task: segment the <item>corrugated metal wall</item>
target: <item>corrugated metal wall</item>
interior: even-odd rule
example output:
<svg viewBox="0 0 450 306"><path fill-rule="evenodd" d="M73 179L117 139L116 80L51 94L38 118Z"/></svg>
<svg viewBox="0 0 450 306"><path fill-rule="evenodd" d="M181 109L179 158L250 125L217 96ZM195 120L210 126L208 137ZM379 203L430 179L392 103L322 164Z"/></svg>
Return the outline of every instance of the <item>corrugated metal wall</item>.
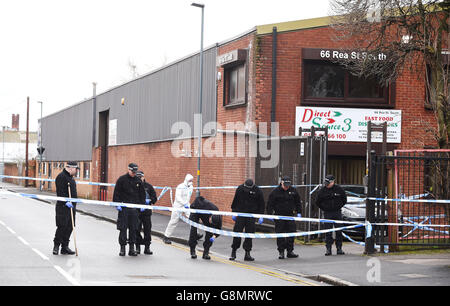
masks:
<svg viewBox="0 0 450 306"><path fill-rule="evenodd" d="M68 161L70 160L83 161L92 159L92 136L93 120L92 99L86 101L49 116L42 119L42 141L45 148L44 154L44 158L49 161Z"/></svg>
<svg viewBox="0 0 450 306"><path fill-rule="evenodd" d="M109 110L109 120L117 119L117 145L142 143L175 139L179 134L171 134L172 125L178 122L188 122L194 130L194 114L199 112L199 78L200 58L199 54L195 54L158 70L98 95L96 99L96 136L95 145L98 146L99 112ZM92 160L93 101L89 100L43 118L43 142L46 149L44 153L46 160L57 161L78 160ZM212 121L216 122L216 62L217 48L213 47L204 51L203 116L203 124ZM120 103L123 98L126 104Z"/></svg>
<svg viewBox="0 0 450 306"><path fill-rule="evenodd" d="M117 144L131 144L172 139L178 136L171 133L172 125L177 122L186 122L190 124L194 134L194 113L198 113L199 105L199 55L197 54L176 63L156 72L123 85L112 90L97 96L97 122L99 122L98 113L109 109L109 120L117 119ZM204 52L204 69L203 102L202 112L203 116L203 123L216 120L216 84L215 79L216 65L216 48L212 48ZM120 104L123 97L126 104ZM98 145L98 132L97 134L96 145Z"/></svg>

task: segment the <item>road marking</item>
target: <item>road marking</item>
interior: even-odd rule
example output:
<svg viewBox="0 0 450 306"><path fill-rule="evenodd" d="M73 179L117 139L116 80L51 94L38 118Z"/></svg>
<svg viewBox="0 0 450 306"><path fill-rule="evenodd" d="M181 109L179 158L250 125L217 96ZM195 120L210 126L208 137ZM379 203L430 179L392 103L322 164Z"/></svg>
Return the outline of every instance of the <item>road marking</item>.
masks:
<svg viewBox="0 0 450 306"><path fill-rule="evenodd" d="M31 249L43 259L49 261L50 259L38 250L34 248Z"/></svg>
<svg viewBox="0 0 450 306"><path fill-rule="evenodd" d="M17 237L21 242L27 246L30 246L30 244L20 236L17 236Z"/></svg>
<svg viewBox="0 0 450 306"><path fill-rule="evenodd" d="M80 283L76 280L68 273L63 269L60 266L54 265L54 268L64 276L72 285L76 286L80 286Z"/></svg>
<svg viewBox="0 0 450 306"><path fill-rule="evenodd" d="M16 232L10 228L10 227L5 225L6 229L12 233L12 234L16 235Z"/></svg>
<svg viewBox="0 0 450 306"><path fill-rule="evenodd" d="M24 239L20 236L17 235L15 231L5 224L4 222L0 221L1 226L2 225L24 244L32 249L36 254L40 256L43 260L50 261L50 259L37 249L31 247L29 243ZM72 277L72 276L59 266L55 265L52 266L69 281L72 285L76 286L80 286L80 283Z"/></svg>
<svg viewBox="0 0 450 306"><path fill-rule="evenodd" d="M231 265L238 267L247 269L273 277L277 278L298 284L310 286L320 286L317 284L301 280L300 279L276 272L263 268L258 267L241 263L240 262L232 261L215 256L210 254L212 260L226 264ZM171 246L184 251L190 252L190 249L173 243L169 246ZM161 240L158 242L163 243Z"/></svg>

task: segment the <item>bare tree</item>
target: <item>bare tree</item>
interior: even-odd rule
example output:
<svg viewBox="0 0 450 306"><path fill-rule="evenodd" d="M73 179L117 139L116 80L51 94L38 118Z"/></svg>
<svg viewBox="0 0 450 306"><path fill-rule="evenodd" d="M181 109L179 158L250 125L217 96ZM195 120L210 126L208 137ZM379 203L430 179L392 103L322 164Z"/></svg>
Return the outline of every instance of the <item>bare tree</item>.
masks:
<svg viewBox="0 0 450 306"><path fill-rule="evenodd" d="M128 59L128 67L130 71L131 77L133 79L137 78L140 74L138 72L136 63L131 59Z"/></svg>
<svg viewBox="0 0 450 306"><path fill-rule="evenodd" d="M449 148L450 120L449 93L449 13L450 1L394 0L329 0L333 16L332 21L337 40L344 40L359 52L357 60L351 58L342 64L353 73L360 77L377 77L381 83L386 85L396 80L401 73L408 69L424 80L427 88L427 104L433 109L436 119L435 134L439 148Z"/></svg>
<svg viewBox="0 0 450 306"><path fill-rule="evenodd" d="M425 82L427 90L427 104L434 112L436 119L434 127L426 126L428 130L432 129L439 148L444 149L449 149L450 119L449 94L449 15L450 1L423 0L330 0L330 6L333 14L332 23L338 40L345 40L358 54L357 58L351 58L341 63L356 76L363 77L377 77L381 84L387 85L397 79L404 71L408 70L414 73ZM434 197L440 199L448 199L449 193L449 168L448 161L434 165L430 165L433 178L431 184ZM443 205L448 222L450 215L450 205Z"/></svg>

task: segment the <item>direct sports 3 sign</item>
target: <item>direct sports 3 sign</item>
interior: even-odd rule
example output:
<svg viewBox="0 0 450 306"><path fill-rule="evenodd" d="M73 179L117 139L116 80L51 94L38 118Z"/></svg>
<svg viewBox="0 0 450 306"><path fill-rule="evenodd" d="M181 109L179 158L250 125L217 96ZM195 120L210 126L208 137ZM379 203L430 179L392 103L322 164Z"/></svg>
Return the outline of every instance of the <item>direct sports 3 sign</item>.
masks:
<svg viewBox="0 0 450 306"><path fill-rule="evenodd" d="M328 127L328 141L336 141L367 142L367 122L370 121L376 125L387 121L387 143L401 143L401 110L371 109L358 109L346 108L324 107L296 107L296 116L295 135L298 136L299 128L310 129L312 125L317 128L321 128ZM372 132L372 142L382 142L382 132ZM308 133L303 132L302 135L307 135Z"/></svg>

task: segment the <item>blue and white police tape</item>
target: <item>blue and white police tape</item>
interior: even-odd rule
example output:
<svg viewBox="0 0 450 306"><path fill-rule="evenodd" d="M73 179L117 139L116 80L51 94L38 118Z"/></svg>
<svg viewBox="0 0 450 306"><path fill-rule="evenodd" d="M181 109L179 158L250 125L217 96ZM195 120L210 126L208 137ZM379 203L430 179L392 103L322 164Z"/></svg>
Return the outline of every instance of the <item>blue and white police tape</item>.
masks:
<svg viewBox="0 0 450 306"><path fill-rule="evenodd" d="M205 226L205 225L197 223L181 215L180 219L186 223L199 229L215 234L226 236L245 238L257 238L261 239L268 238L280 238L295 237L313 235L318 234L322 234L335 231L348 229L352 229L365 226L365 224L359 224L343 227L334 228L323 230L314 231L308 232L303 232L281 233L272 234L260 233L251 233L237 232L221 230Z"/></svg>
<svg viewBox="0 0 450 306"><path fill-rule="evenodd" d="M411 233L420 228L416 225L425 225L422 230L427 231L435 232L448 235L449 233L449 231L441 231L431 228L427 226L426 225L432 225L431 220L433 218L427 217L424 220L419 223L416 223L409 218L405 218L405 221L411 224L413 224L415 225L413 229L403 236L403 238L405 238L411 234ZM430 222L426 224L427 221Z"/></svg>
<svg viewBox="0 0 450 306"><path fill-rule="evenodd" d="M402 202L421 203L450 203L450 200L446 199L401 199L381 198L377 198L369 197L368 200L375 201Z"/></svg>
<svg viewBox="0 0 450 306"><path fill-rule="evenodd" d="M55 182L55 179L40 178L28 177L14 176L0 175L0 178L8 178L22 180L31 180L49 182ZM76 180L77 184L91 185L98 186L113 187L116 185L114 184L106 183L92 182Z"/></svg>
<svg viewBox="0 0 450 306"><path fill-rule="evenodd" d="M30 180L41 181L54 182L56 179L36 178L32 177L10 176L4 175L0 175L0 178L7 178L23 180ZM96 186L115 187L115 184L111 183L89 182L88 181L76 180L77 184L91 185ZM215 186L213 187L193 187L194 190L205 190L226 189L237 189L239 186ZM311 193L315 191L320 185L292 185L292 187L310 187L317 186ZM275 188L279 185L272 185L268 186L257 186L262 189L269 188ZM159 186L152 186L156 189L162 189L166 187Z"/></svg>
<svg viewBox="0 0 450 306"><path fill-rule="evenodd" d="M37 199L68 202L107 206L118 206L132 208L139 208L166 211L173 211L215 215L235 216L242 217L263 218L273 220L281 220L304 221L316 222L331 223L354 224L365 224L358 222L353 222L334 220L297 217L282 216L259 214L241 213L221 211L215 211L195 209L191 208L187 209L183 207L179 208L173 207L160 206L128 203L92 200L77 198L72 198L53 196L22 193L16 193L5 191L0 191L0 194L7 194L15 196Z"/></svg>
<svg viewBox="0 0 450 306"><path fill-rule="evenodd" d="M191 208L187 209L183 207L179 208L173 207L135 204L131 203L114 202L73 198L52 196L10 192L6 191L0 191L0 194L7 194L17 196L37 199L58 201L98 205L109 206L118 206L132 208L139 208L166 211L173 211L194 213L216 215L233 216L244 217L261 218L272 220L285 220L300 221L341 224L361 224L365 226L381 225L385 226L387 225L398 226L441 227L450 227L450 225L431 225L427 224L425 225L415 224L393 223L372 223L367 225L367 223L347 221L324 219L314 218L296 217L260 214L242 213L222 211L217 211L193 209Z"/></svg>
<svg viewBox="0 0 450 306"><path fill-rule="evenodd" d="M365 242L357 241L353 239L349 236L342 232L343 237L347 239L351 242L362 246L365 246ZM389 247L386 245L384 245L384 249L383 251L384 253L388 253L389 251ZM377 249L380 249L380 245L375 245L373 246Z"/></svg>

